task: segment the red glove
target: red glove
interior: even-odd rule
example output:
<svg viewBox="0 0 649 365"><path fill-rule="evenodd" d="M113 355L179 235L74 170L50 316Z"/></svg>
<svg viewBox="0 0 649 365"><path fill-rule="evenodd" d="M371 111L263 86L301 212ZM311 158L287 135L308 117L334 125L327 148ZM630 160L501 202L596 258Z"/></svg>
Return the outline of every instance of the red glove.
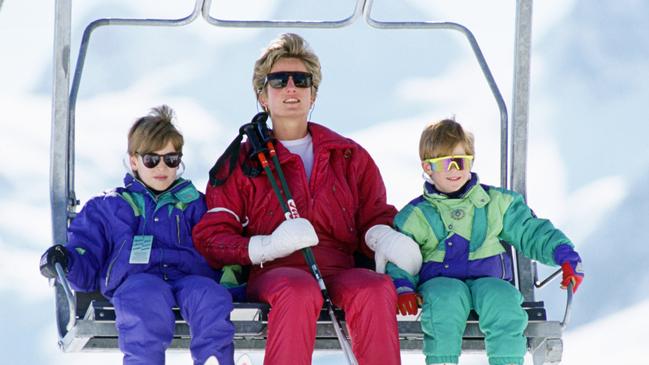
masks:
<svg viewBox="0 0 649 365"><path fill-rule="evenodd" d="M555 248L553 255L555 262L561 266L563 277L561 284L561 289L566 289L571 282L573 283L573 292L574 294L583 280L584 274L581 264L581 259L578 253L568 244L561 244Z"/></svg>
<svg viewBox="0 0 649 365"><path fill-rule="evenodd" d="M561 289L566 289L571 282L573 283L573 293L576 292L584 277L584 273L582 269L580 261L574 262L566 261L561 265L563 277L561 284Z"/></svg>
<svg viewBox="0 0 649 365"><path fill-rule="evenodd" d="M419 300L417 294L414 292L406 292L398 295L397 310L399 312L403 315L407 315L408 314L412 315L416 315L418 311L418 302Z"/></svg>

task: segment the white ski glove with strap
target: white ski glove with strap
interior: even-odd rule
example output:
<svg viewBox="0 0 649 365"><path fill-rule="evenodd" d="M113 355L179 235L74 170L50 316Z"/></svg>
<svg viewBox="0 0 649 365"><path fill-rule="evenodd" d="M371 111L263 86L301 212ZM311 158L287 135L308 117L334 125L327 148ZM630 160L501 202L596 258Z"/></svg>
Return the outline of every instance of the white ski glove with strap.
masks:
<svg viewBox="0 0 649 365"><path fill-rule="evenodd" d="M391 262L412 275L418 274L422 264L422 255L418 244L411 238L391 228L390 226L381 224L372 227L365 233L365 239L367 246L375 252L376 272L380 273L384 273L387 262Z"/></svg>
<svg viewBox="0 0 649 365"><path fill-rule="evenodd" d="M300 249L317 245L319 241L315 231L313 227L309 221L303 218L299 218L284 221L275 229L271 235L257 235L250 238L248 250L250 259L253 264L259 264L279 258L284 257Z"/></svg>

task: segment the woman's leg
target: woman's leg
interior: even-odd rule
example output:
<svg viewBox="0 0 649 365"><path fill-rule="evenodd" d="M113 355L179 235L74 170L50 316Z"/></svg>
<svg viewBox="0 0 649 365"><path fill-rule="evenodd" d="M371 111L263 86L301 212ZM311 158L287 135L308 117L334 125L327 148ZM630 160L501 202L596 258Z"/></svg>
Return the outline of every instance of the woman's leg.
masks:
<svg viewBox="0 0 649 365"><path fill-rule="evenodd" d="M315 344L316 322L323 304L323 299L317 283L311 274L303 270L292 268L275 268L259 276L252 281L248 283L248 295L250 299L265 302L271 305L268 322L268 338L265 353L264 365L310 365Z"/></svg>
<svg viewBox="0 0 649 365"><path fill-rule="evenodd" d="M400 364L400 350L396 317L397 299L395 288L389 276L366 269L355 268L344 270L325 278L326 285L335 305L341 307L345 312L345 317L352 341L352 348L360 365L370 365L374 364L393 365Z"/></svg>

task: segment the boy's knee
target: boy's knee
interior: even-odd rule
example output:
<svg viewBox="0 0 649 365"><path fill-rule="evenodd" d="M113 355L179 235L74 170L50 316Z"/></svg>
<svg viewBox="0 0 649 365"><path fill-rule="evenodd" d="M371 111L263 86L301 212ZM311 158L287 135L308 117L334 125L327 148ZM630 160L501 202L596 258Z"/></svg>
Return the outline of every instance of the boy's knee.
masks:
<svg viewBox="0 0 649 365"><path fill-rule="evenodd" d="M424 304L428 303L429 305L461 308L465 308L468 313L471 307L471 296L468 286L462 281L458 279L442 277L438 277L430 280L423 284L419 289L423 297Z"/></svg>
<svg viewBox="0 0 649 365"><path fill-rule="evenodd" d="M170 286L160 278L156 276L148 274L135 274L127 278L116 290L111 301L117 308L119 302L123 308L131 308L146 307L152 305L171 307L175 305L175 300Z"/></svg>

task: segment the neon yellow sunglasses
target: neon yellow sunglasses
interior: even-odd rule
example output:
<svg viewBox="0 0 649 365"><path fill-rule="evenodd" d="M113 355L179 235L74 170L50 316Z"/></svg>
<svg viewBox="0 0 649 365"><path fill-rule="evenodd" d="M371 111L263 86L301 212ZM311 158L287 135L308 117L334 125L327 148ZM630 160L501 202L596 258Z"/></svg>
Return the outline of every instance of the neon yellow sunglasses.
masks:
<svg viewBox="0 0 649 365"><path fill-rule="evenodd" d="M446 171L450 171L453 166L458 170L471 169L474 156L470 155L456 155L452 156L445 156L429 159L422 161L429 164L433 172Z"/></svg>

